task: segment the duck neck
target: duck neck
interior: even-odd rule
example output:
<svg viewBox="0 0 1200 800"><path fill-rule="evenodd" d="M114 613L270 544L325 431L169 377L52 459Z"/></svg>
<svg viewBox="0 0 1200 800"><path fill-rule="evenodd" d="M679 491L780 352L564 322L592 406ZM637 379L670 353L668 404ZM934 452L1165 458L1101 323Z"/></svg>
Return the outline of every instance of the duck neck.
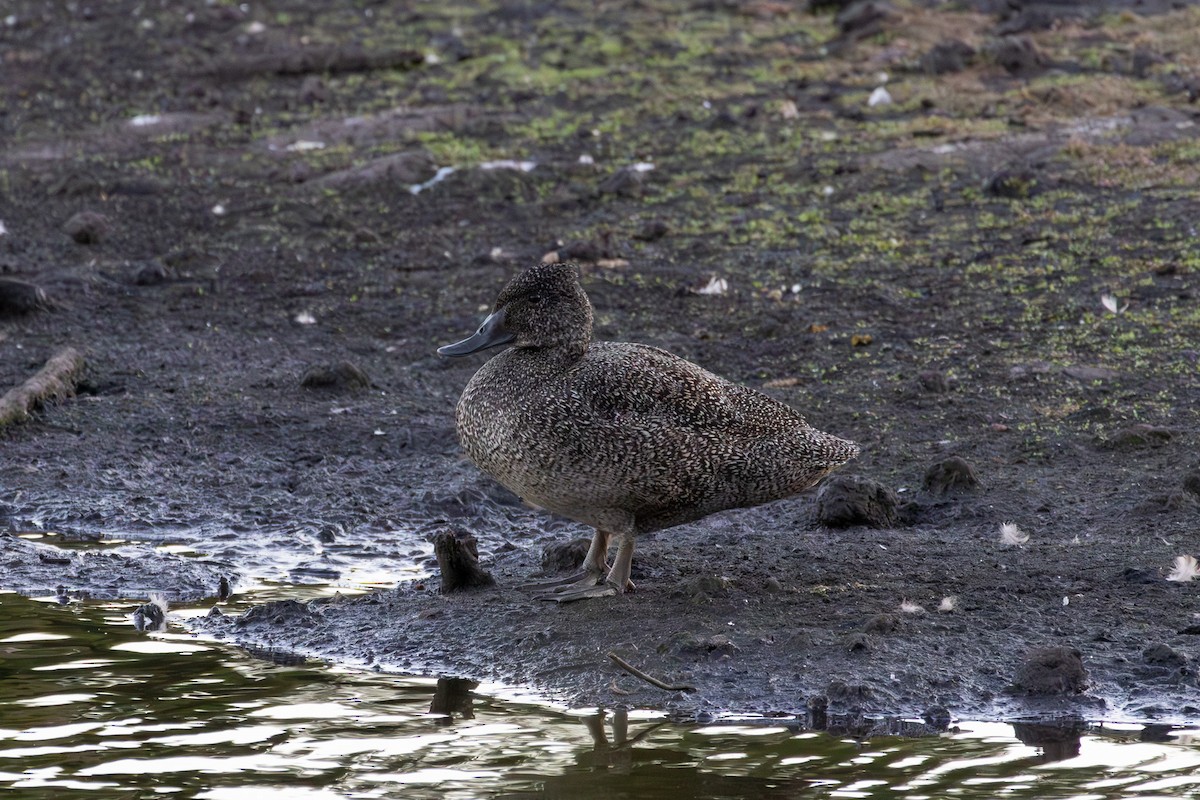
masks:
<svg viewBox="0 0 1200 800"><path fill-rule="evenodd" d="M583 358L590 344L591 338L590 326L587 330L579 331L578 335L566 336L549 341L542 341L535 345L517 346L517 351L529 357L534 358L544 363L552 363L558 367L564 367L573 364Z"/></svg>

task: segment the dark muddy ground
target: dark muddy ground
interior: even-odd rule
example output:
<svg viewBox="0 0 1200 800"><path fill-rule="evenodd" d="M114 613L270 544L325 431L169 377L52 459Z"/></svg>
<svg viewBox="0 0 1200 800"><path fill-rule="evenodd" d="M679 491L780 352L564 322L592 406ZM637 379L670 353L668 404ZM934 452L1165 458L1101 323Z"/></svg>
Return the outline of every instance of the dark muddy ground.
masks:
<svg viewBox="0 0 1200 800"><path fill-rule="evenodd" d="M820 694L836 709L910 715L940 704L958 715L1197 719L1198 583L1166 581L1174 559L1200 550L1200 238L1199 11L1194 5L966 4L874 3L839 17L787 3L472 3L46 3L15 0L0 23L0 276L41 285L49 307L0 302L0 387L18 385L64 345L85 350L89 368L77 396L0 432L0 519L15 533L189 544L204 562L157 549L148 575L143 551L70 559L6 537L4 587L143 597L168 579L173 597L196 600L220 573L298 583L381 582L390 587L356 599L274 604L201 626L244 642L375 665L526 684L578 704L663 706L678 712L798 712ZM549 253L582 262L600 338L655 343L797 406L819 427L860 442L864 453L842 473L884 483L900 501L890 525L832 530L817 523L815 495L715 517L640 542L632 595L563 606L535 602L513 585L540 573L543 548L589 532L526 507L461 459L451 409L478 361L440 362L433 348L469 333L508 276ZM429 558L431 537L448 527L473 531L501 589L441 597L435 580L401 580ZM982 485L945 494L925 485L926 470L953 455L968 461ZM652 690L608 662L611 650L657 676L696 685L693 695ZM368 376L323 387L301 385L308 371L348 360ZM1006 521L1030 536L1023 545L1000 542ZM1051 692L1027 698L1013 683Z"/></svg>

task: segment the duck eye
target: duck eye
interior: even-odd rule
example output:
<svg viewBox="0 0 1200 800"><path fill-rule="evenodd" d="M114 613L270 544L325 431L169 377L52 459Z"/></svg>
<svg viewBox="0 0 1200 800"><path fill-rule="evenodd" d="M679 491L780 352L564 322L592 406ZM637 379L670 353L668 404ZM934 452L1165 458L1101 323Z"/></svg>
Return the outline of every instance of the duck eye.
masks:
<svg viewBox="0 0 1200 800"><path fill-rule="evenodd" d="M539 295L534 295L530 298L530 302L535 305L541 305L545 303L547 299L545 295L537 294Z"/></svg>

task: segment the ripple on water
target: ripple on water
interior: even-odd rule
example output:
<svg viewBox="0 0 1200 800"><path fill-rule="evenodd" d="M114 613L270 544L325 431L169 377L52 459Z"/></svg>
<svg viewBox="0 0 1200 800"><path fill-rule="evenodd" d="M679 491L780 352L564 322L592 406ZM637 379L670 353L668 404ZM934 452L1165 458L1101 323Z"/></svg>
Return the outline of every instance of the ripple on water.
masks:
<svg viewBox="0 0 1200 800"><path fill-rule="evenodd" d="M238 649L174 632L146 635L132 629L126 607L101 603L46 604L6 593L0 597L0 784L12 798L154 796L247 800L367 797L474 798L479 796L813 798L1047 798L1190 797L1200 785L1198 731L1152 726L1049 726L1045 745L1003 723L962 723L938 736L907 738L880 735L865 742L800 729L795 719L732 718L703 726L678 726L651 712L589 712L500 699L514 690L362 672L300 660L288 666L257 660Z"/></svg>

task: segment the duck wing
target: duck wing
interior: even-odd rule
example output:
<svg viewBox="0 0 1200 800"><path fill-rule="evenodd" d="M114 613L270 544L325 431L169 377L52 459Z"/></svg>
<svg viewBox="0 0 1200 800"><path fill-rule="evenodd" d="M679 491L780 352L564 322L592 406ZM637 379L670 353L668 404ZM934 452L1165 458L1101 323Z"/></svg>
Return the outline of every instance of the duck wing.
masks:
<svg viewBox="0 0 1200 800"><path fill-rule="evenodd" d="M571 391L574 398L596 421L611 420L630 430L649 430L681 438L719 439L727 446L739 441L747 443L809 426L803 417L790 407L753 389L731 382L667 351L647 345L619 343L594 343L571 376Z"/></svg>

